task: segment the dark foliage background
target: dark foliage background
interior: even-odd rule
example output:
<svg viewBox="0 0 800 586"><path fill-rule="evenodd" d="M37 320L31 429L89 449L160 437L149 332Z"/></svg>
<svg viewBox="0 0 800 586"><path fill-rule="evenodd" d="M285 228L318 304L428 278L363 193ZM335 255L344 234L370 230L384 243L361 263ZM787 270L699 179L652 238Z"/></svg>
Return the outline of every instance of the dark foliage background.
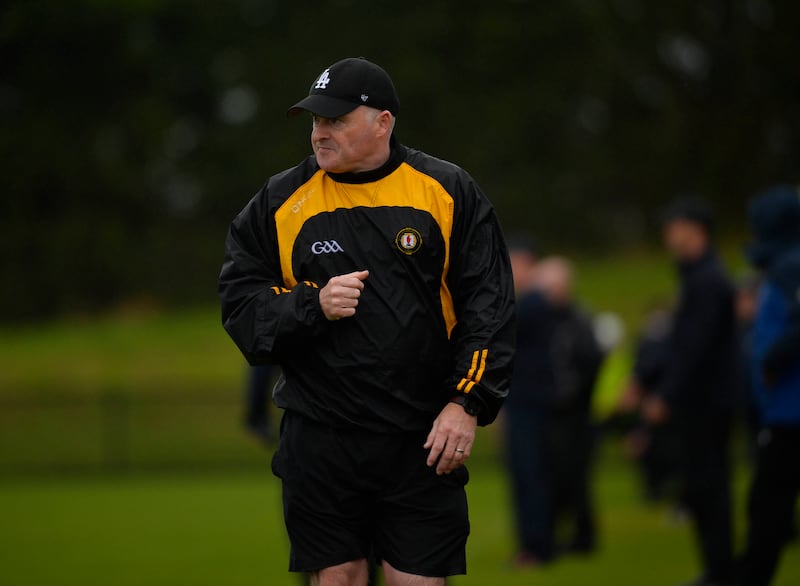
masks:
<svg viewBox="0 0 800 586"><path fill-rule="evenodd" d="M743 236L745 203L754 191L779 181L797 182L800 151L799 3L788 0L678 0L671 2L624 0L386 2L377 0L190 2L186 0L13 1L0 10L0 164L7 188L0 202L0 246L2 250L1 321L11 322L101 309L136 298L172 305L212 301L227 223L269 176L297 162L309 152L306 121L285 118L284 113L325 66L342 57L364 55L383 65L393 76L403 102L397 133L406 143L460 164L473 174L493 200L508 231L530 230L548 246L574 251L615 252L653 243L655 210L679 193L696 192L714 201L726 235Z"/></svg>

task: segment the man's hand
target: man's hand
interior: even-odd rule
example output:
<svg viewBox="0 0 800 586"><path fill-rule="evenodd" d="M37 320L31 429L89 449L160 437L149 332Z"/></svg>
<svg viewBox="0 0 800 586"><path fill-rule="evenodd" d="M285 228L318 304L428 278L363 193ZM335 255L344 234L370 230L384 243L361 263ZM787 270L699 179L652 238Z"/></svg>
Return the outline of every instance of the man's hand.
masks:
<svg viewBox="0 0 800 586"><path fill-rule="evenodd" d="M657 394L646 397L642 404L642 417L644 421L652 425L660 425L666 423L669 419L671 415L669 406L663 398Z"/></svg>
<svg viewBox="0 0 800 586"><path fill-rule="evenodd" d="M332 277L320 291L319 298L320 305L325 316L330 322L346 317L351 317L355 314L359 298L364 287L363 281L369 276L369 271L365 270Z"/></svg>
<svg viewBox="0 0 800 586"><path fill-rule="evenodd" d="M470 455L475 436L477 425L477 417L467 414L461 405L450 402L444 408L434 422L431 430L423 447L430 450L426 465L430 467L438 463L436 470L438 475L447 474L463 465Z"/></svg>

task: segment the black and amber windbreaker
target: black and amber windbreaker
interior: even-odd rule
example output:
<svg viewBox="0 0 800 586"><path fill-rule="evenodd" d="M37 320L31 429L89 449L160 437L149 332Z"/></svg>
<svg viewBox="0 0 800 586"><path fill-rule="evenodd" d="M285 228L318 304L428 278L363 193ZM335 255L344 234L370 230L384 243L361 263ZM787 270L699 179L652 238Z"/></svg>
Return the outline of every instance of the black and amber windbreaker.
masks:
<svg viewBox="0 0 800 586"><path fill-rule="evenodd" d="M284 375L274 394L276 405L332 426L355 426L379 432L426 431L448 400L458 393L468 393L481 403L480 425L494 420L508 389L514 342L513 284L508 255L494 210L472 178L457 166L400 145L393 138L391 159L378 170L356 174L334 174L320 170L313 155L296 167L272 177L231 224L219 286L224 326L250 363L280 363ZM331 277L365 269L370 271L354 317L329 322L324 316L318 301L319 290Z"/></svg>

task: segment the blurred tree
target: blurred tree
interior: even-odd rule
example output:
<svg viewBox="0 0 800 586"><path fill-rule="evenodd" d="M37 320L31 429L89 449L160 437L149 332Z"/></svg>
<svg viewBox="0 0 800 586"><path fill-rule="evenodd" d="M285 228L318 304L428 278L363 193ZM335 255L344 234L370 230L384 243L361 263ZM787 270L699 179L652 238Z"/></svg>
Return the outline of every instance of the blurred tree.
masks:
<svg viewBox="0 0 800 586"><path fill-rule="evenodd" d="M508 230L533 230L544 244L572 249L615 250L653 241L653 211L680 192L700 192L715 202L729 233L742 233L744 203L751 192L775 181L797 181L800 146L800 72L793 59L800 47L793 23L800 22L800 4L786 0L677 0L668 4L635 0L567 0L556 4L519 0L407 3L355 0L306 1L233 0L217 3L157 0L7 2L0 20L0 101L2 169L9 191L0 202L0 245L3 251L0 321L27 320L68 312L91 311L145 295L173 305L213 300L225 231L231 219L269 175L296 163L309 152L305 123L283 116L323 66L345 56L364 55L385 66L395 79L402 103L397 132L403 141L468 168L492 198Z"/></svg>

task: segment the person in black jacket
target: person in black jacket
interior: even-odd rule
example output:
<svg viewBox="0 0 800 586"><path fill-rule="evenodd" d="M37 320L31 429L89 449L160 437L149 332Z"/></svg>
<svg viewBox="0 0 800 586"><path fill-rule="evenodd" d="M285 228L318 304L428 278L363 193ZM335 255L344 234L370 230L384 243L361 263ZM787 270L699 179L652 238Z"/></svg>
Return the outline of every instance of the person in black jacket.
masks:
<svg viewBox="0 0 800 586"><path fill-rule="evenodd" d="M729 584L732 580L732 535L729 448L730 429L737 392L738 353L734 298L734 288L712 246L712 218L709 210L702 202L686 200L675 203L664 214L663 232L666 245L677 261L681 287L669 342L663 380L658 394L650 398L645 406L645 416L652 424L673 419L679 439L684 504L692 517L698 540L704 574L692 584L701 585Z"/></svg>
<svg viewBox="0 0 800 586"><path fill-rule="evenodd" d="M674 422L664 422L657 425L650 425L640 417L640 408L650 397L659 392L670 350L670 332L672 325L672 312L664 307L650 311L645 317L643 326L636 345L631 375L617 407L617 414L629 428L625 437L625 443L628 454L634 458L639 466L646 502L656 502L672 495L675 481L678 474L678 447L674 431Z"/></svg>
<svg viewBox="0 0 800 586"><path fill-rule="evenodd" d="M274 444L274 434L270 416L269 402L270 386L273 376L273 367L269 364L248 367L244 401L244 428L266 447Z"/></svg>
<svg viewBox="0 0 800 586"><path fill-rule="evenodd" d="M593 447L593 431L590 418L592 391L603 356L595 337L591 322L579 309L572 298L572 270L569 262L559 257L549 257L537 262L535 249L524 238L518 237L511 241L511 256L518 299L517 351L510 395L505 408L506 447L514 510L518 550L512 563L518 568L533 567L547 564L554 560L560 549L556 539L556 525L560 517L571 522L570 542L562 549L577 553L589 553L595 546L595 523L591 497L590 476Z"/></svg>
<svg viewBox="0 0 800 586"><path fill-rule="evenodd" d="M557 526L566 533L568 542L558 548L567 553L591 554L596 545L597 533L592 494L591 476L596 430L592 421L592 403L596 380L605 355L598 342L591 317L578 305L573 292L574 270L571 263L563 257L550 257L542 260L537 267L537 285L543 293L554 314L556 325L549 349L555 384L547 444L553 466L550 480Z"/></svg>
<svg viewBox="0 0 800 586"><path fill-rule="evenodd" d="M516 236L509 241L517 301L517 348L511 384L511 392L504 407L505 447L510 479L518 550L512 563L519 568L538 566L551 562L555 556L555 514L552 491L553 466L547 444L555 392L555 373L550 349L558 323L556 312L535 283L537 252L530 240L521 236Z"/></svg>
<svg viewBox="0 0 800 586"><path fill-rule="evenodd" d="M464 464L470 455L477 426L493 422L507 393L514 348L514 298L508 252L493 208L473 179L459 167L400 144L393 133L399 102L392 80L382 68L362 58L346 58L324 69L312 82L309 95L290 109L289 114L310 112L312 155L295 167L273 176L234 220L229 231L219 285L224 327L251 364L277 362L283 374L274 392L275 403L285 410L279 446L272 460L273 472L282 479L285 520L291 543L290 570L312 572L314 583L325 585L359 585L367 583L367 557L381 559L387 584L442 585L447 575L466 573L465 548L469 527L465 489L468 474Z"/></svg>

